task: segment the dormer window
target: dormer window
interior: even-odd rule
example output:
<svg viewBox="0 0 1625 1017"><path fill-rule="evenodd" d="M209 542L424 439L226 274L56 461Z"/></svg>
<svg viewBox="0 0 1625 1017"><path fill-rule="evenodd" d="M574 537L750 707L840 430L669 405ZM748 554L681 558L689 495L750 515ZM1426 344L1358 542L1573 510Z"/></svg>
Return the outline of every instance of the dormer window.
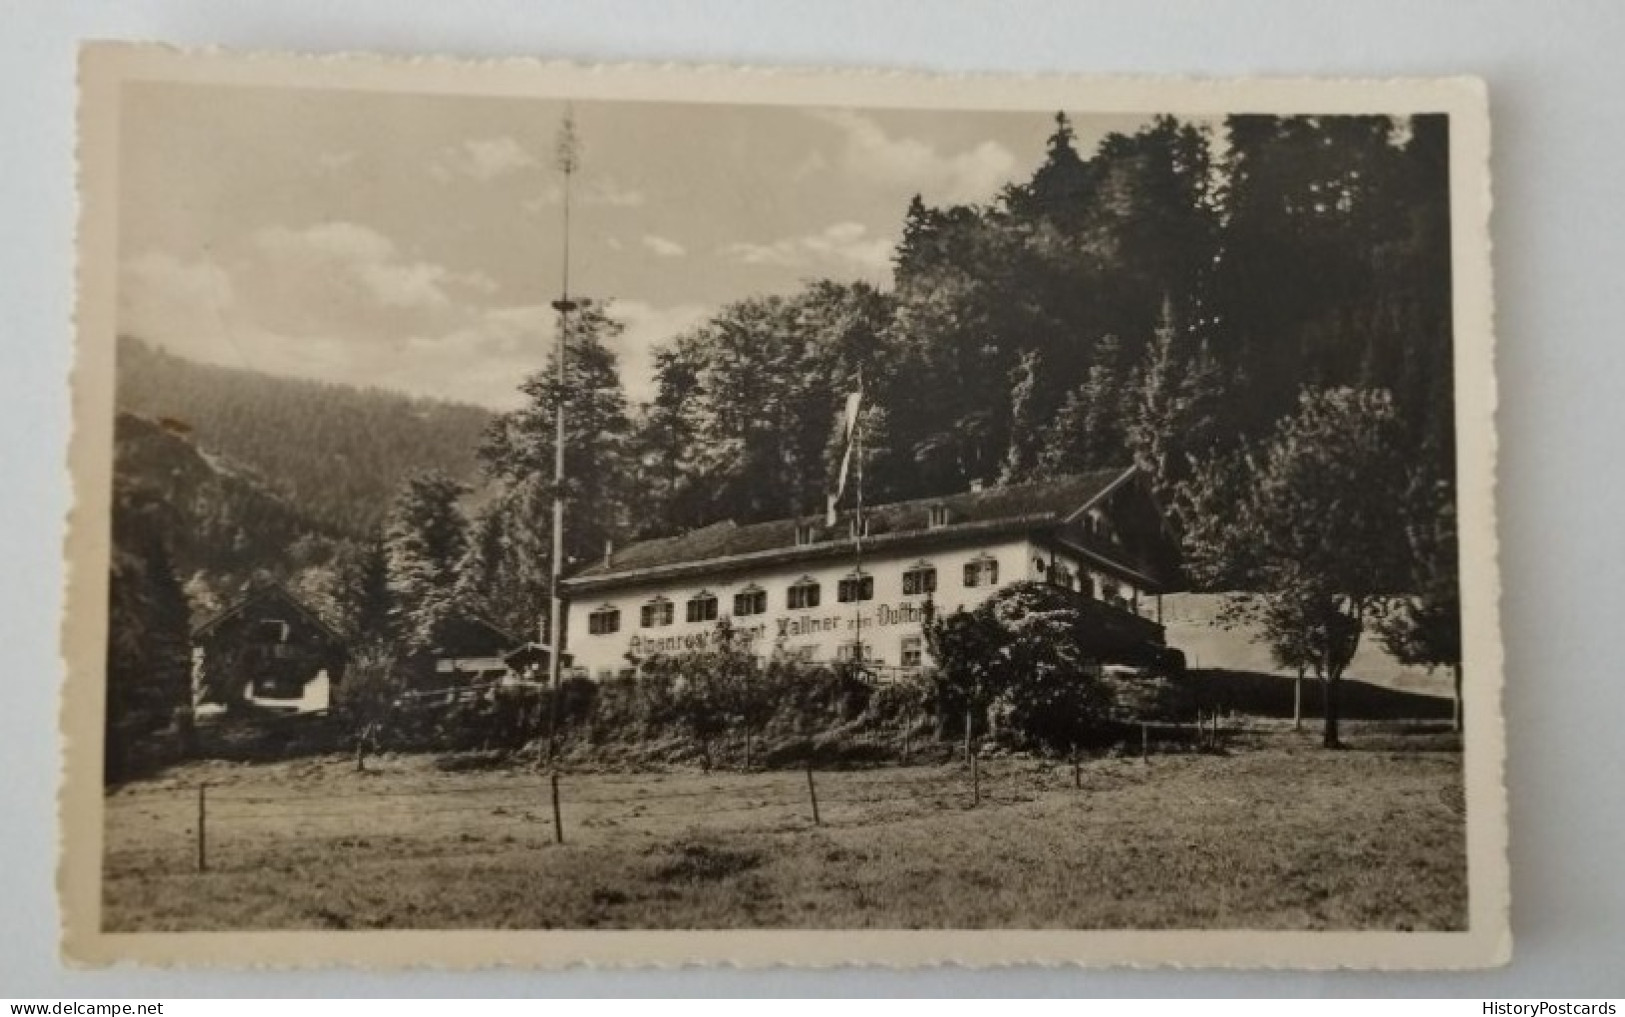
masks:
<svg viewBox="0 0 1625 1017"><path fill-rule="evenodd" d="M713 621L718 618L718 604L716 596L707 592L702 592L688 600L686 606L686 621L690 623Z"/></svg>
<svg viewBox="0 0 1625 1017"><path fill-rule="evenodd" d="M597 635L611 634L618 631L620 627L620 611L610 605L604 605L590 613L588 617L588 634Z"/></svg>
<svg viewBox="0 0 1625 1017"><path fill-rule="evenodd" d="M1111 528L1104 513L1098 509L1090 509L1086 516L1086 527L1089 535L1099 537L1111 537Z"/></svg>
<svg viewBox="0 0 1625 1017"><path fill-rule="evenodd" d="M853 540L868 536L868 519L862 519L855 514L849 522L849 533Z"/></svg>
<svg viewBox="0 0 1625 1017"><path fill-rule="evenodd" d="M947 525L949 521L949 512L946 505L937 504L929 507L928 512L928 528L933 529L940 528Z"/></svg>
<svg viewBox="0 0 1625 1017"><path fill-rule="evenodd" d="M795 524L794 541L796 546L805 546L814 542L814 524L807 522L799 522Z"/></svg>

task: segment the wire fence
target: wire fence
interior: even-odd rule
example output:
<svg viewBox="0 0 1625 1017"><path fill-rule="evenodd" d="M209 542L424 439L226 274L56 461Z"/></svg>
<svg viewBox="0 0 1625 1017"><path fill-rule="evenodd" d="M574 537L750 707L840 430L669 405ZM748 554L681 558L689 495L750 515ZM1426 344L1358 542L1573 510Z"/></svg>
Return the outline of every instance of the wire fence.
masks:
<svg viewBox="0 0 1625 1017"><path fill-rule="evenodd" d="M410 776L434 786L297 788L231 785L127 789L108 796L109 856L134 853L169 870L186 867L200 871L292 864L301 850L328 857L335 850L407 853L419 858L466 854L471 843L525 850L549 844L588 843L627 831L654 834L706 829L721 833L740 830L798 831L830 826L853 826L945 812L1010 807L1052 795L1101 793L1149 778L1151 766L1150 758L1042 760L971 756L949 763L864 769L803 768L752 772L612 774L505 771Z"/></svg>

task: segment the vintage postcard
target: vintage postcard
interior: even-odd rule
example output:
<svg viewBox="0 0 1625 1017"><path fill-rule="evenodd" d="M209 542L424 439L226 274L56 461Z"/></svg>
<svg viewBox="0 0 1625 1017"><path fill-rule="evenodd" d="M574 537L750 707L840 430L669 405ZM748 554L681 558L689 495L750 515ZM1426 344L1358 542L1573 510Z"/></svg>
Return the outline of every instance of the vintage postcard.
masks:
<svg viewBox="0 0 1625 1017"><path fill-rule="evenodd" d="M74 962L243 965L1086 964L1429 968L1493 966L1510 956L1496 555L1487 101L1480 82L972 77L239 54L104 44L81 54L79 290L60 872L65 955Z"/></svg>

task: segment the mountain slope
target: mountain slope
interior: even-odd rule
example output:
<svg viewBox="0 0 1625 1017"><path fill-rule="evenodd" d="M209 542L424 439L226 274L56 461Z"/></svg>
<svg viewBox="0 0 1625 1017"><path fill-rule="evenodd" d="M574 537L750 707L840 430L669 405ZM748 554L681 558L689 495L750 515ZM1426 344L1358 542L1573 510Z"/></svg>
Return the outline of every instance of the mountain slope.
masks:
<svg viewBox="0 0 1625 1017"><path fill-rule="evenodd" d="M235 469L253 471L254 481L321 529L338 535L363 536L377 527L395 491L410 473L433 468L473 485L479 478L476 450L491 413L483 408L411 397L397 393L267 375L253 371L202 364L177 357L135 338L123 337L118 346L117 403L120 410L165 423L168 435L183 435L200 456L220 456Z"/></svg>
<svg viewBox="0 0 1625 1017"><path fill-rule="evenodd" d="M305 518L250 470L218 455L207 453L160 423L122 411L115 420L115 481L119 490L134 496L119 500L120 510L131 502L148 505L152 514L149 522L164 545L176 573L183 578L201 572L213 577L243 578L259 570L277 571L289 547L306 535L322 535L322 528Z"/></svg>

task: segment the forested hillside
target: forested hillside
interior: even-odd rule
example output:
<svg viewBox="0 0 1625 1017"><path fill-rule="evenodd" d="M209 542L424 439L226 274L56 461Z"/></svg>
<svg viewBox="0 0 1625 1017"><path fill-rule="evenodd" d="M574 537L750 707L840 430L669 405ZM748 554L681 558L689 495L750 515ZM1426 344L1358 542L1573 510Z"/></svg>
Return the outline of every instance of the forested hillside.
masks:
<svg viewBox="0 0 1625 1017"><path fill-rule="evenodd" d="M842 398L862 380L866 495L875 502L962 490L973 480L996 484L1136 462L1151 472L1166 505L1191 517L1232 517L1248 451L1267 441L1305 394L1343 389L1381 393L1391 432L1424 486L1454 483L1447 124L1443 116L1228 117L1221 126L1161 117L1132 135L1111 134L1092 152L1080 152L1068 118L1059 114L1043 165L986 206L929 207L917 198L903 210L891 288L815 279L797 293L742 298L657 353L657 395L647 406L628 406L607 347L617 325L592 309L574 319L570 360L572 516L567 552L578 561L602 552L603 542L673 532L723 519L741 521L820 511L840 454L834 423ZM557 392L548 367L525 386L531 405L499 419L483 451L488 471L506 490L479 524L492 533L544 530ZM547 571L545 547L506 559L495 543L478 567L506 589L539 590Z"/></svg>
<svg viewBox="0 0 1625 1017"><path fill-rule="evenodd" d="M223 457L200 450L190 439L153 420L122 411L115 421L115 499L123 532L141 532L147 545L160 545L178 580L226 593L255 573L280 574L295 543L326 537L321 528L302 515L254 471ZM218 594L204 597L206 607L218 603Z"/></svg>
<svg viewBox="0 0 1625 1017"><path fill-rule="evenodd" d="M476 407L415 398L381 390L367 390L203 364L176 357L130 336L118 343L117 402L120 409L180 426L194 446L254 471L260 484L274 491L318 527L332 533L359 537L375 533L397 488L414 471L436 468L457 479L474 480L478 472L476 451L490 412Z"/></svg>

